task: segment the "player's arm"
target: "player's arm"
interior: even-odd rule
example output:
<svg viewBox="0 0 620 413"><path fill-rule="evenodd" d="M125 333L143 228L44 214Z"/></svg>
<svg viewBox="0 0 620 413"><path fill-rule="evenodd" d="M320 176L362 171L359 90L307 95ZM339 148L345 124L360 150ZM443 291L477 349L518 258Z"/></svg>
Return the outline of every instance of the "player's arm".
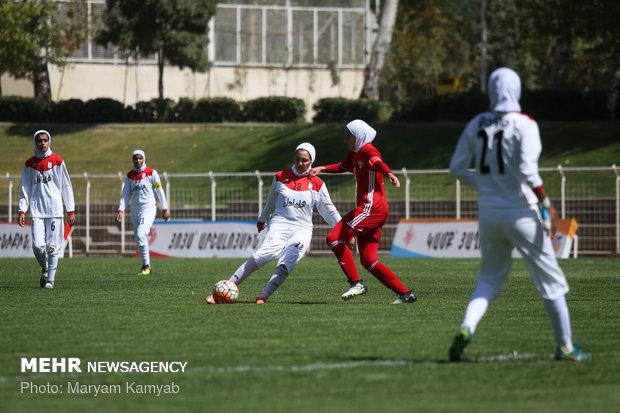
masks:
<svg viewBox="0 0 620 413"><path fill-rule="evenodd" d="M322 172L329 173L338 173L351 172L353 169L353 160L354 152L350 151L345 159L341 162L323 166L313 167L309 173L309 177L311 178L317 175Z"/></svg>
<svg viewBox="0 0 620 413"><path fill-rule="evenodd" d="M31 169L24 165L22 172L21 179L21 185L19 203L18 209L19 213L18 224L23 227L25 223L25 213L27 212L29 204L30 196L32 188L32 181L29 170Z"/></svg>
<svg viewBox="0 0 620 413"><path fill-rule="evenodd" d="M539 202L539 205L543 222L544 228L552 233L550 234L555 234L557 230L557 222L559 218L557 211L551 203L550 199L547 195L542 184L532 189Z"/></svg>
<svg viewBox="0 0 620 413"><path fill-rule="evenodd" d="M318 192L318 196L317 209L319 213L328 224L333 228L341 219L341 217L337 209L334 205L330 197L329 193L325 184L323 184Z"/></svg>
<svg viewBox="0 0 620 413"><path fill-rule="evenodd" d="M64 161L59 165L61 177L61 191L63 200L66 208L67 214L67 221L70 226L74 226L76 222L75 209L75 204L72 185L69 174Z"/></svg>
<svg viewBox="0 0 620 413"><path fill-rule="evenodd" d="M370 165L373 170L382 174L388 178L389 182L398 188L400 185L399 179L396 177L388 166L378 155L379 154L375 154L370 157L369 161Z"/></svg>
<svg viewBox="0 0 620 413"><path fill-rule="evenodd" d="M131 197L131 180L127 177L125 181L125 184L123 188L116 218L119 223L122 221L122 217L125 210L127 204L128 204Z"/></svg>
<svg viewBox="0 0 620 413"><path fill-rule="evenodd" d="M473 145L474 140L471 139L470 134L471 134L472 122L470 122L461 135L451 158L449 167L451 174L461 181L462 183L475 189L478 189L477 177L475 173L469 170L475 153L475 149Z"/></svg>
<svg viewBox="0 0 620 413"><path fill-rule="evenodd" d="M168 221L170 217L170 214L168 210L167 197L166 199L165 193L162 186L161 180L157 172L158 171L153 170L152 178L153 180L153 188L159 200L162 211L162 214L165 221Z"/></svg>
<svg viewBox="0 0 620 413"><path fill-rule="evenodd" d="M275 177L274 177L265 205L260 215L257 220L257 228L259 233L260 232L267 227L266 223L269 219L275 210L276 203L277 197L277 188L276 190L277 181Z"/></svg>

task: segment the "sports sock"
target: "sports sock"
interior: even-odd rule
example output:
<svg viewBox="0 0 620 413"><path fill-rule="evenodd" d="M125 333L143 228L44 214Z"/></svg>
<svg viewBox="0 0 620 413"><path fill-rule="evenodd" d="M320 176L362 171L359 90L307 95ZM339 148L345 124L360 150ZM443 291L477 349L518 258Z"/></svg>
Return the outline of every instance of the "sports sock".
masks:
<svg viewBox="0 0 620 413"><path fill-rule="evenodd" d="M410 291L398 278L390 268L378 261L376 261L368 270L374 276L385 286L394 292L398 294L404 293Z"/></svg>
<svg viewBox="0 0 620 413"><path fill-rule="evenodd" d="M468 327L472 335L474 333L477 325L484 315L485 314L489 304L489 301L487 297L479 296L472 299L469 303L466 310L465 316L460 328Z"/></svg>
<svg viewBox="0 0 620 413"><path fill-rule="evenodd" d="M570 322L570 317L568 307L566 301L565 296L562 296L554 301L543 299L543 305L550 318L554 333L555 340L559 346L563 346L572 351L572 334Z"/></svg>
<svg viewBox="0 0 620 413"><path fill-rule="evenodd" d="M46 254L45 247L41 247L41 248L34 246L33 247L33 251L36 259L40 266L41 266L42 270L45 270L47 267L47 259Z"/></svg>
<svg viewBox="0 0 620 413"><path fill-rule="evenodd" d="M356 268L353 256L349 248L345 244L342 240L337 240L328 245L338 260L339 265L350 283L360 282L360 278Z"/></svg>
<svg viewBox="0 0 620 413"><path fill-rule="evenodd" d="M49 255L48 260L48 276L47 281L53 283L55 279L55 274L57 269L58 261L58 256L55 254L51 255Z"/></svg>
<svg viewBox="0 0 620 413"><path fill-rule="evenodd" d="M142 264L144 267L145 265L150 267L150 256L149 249L148 245L140 245L139 248L138 246Z"/></svg>
<svg viewBox="0 0 620 413"><path fill-rule="evenodd" d="M270 279L268 283L260 295L260 296L266 300L273 294L286 279L289 275L288 271L285 266L281 265L276 268L274 273Z"/></svg>
<svg viewBox="0 0 620 413"><path fill-rule="evenodd" d="M231 281L238 285L242 283L249 275L260 268L260 267L253 257L250 257L246 262L241 265L229 279Z"/></svg>

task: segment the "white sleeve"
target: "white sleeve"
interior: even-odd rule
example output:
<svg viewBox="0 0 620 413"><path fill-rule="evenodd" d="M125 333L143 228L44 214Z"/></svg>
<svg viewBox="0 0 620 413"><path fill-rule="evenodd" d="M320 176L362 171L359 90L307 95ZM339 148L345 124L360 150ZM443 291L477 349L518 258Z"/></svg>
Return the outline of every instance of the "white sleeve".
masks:
<svg viewBox="0 0 620 413"><path fill-rule="evenodd" d="M332 202L326 185L324 183L318 193L319 200L318 198L317 209L319 213L328 224L333 227L342 219L338 211Z"/></svg>
<svg viewBox="0 0 620 413"><path fill-rule="evenodd" d="M277 182L274 176L274 178L269 192L269 194L266 203L258 219L259 222L267 222L273 213L275 209L277 194L276 186Z"/></svg>
<svg viewBox="0 0 620 413"><path fill-rule="evenodd" d="M60 166L61 182L61 191L65 206L67 212L75 212L75 206L73 190L72 185L69 174L64 160Z"/></svg>
<svg viewBox="0 0 620 413"><path fill-rule="evenodd" d="M124 187L123 188L120 201L119 204L118 210L123 212L130 201L132 193L131 188L131 181L127 178L126 178Z"/></svg>
<svg viewBox="0 0 620 413"><path fill-rule="evenodd" d="M519 169L525 181L533 188L540 186L543 182L538 171L538 162L542 147L538 126L536 122L528 121L524 124L523 135L520 140L521 146L521 161L519 165Z"/></svg>
<svg viewBox="0 0 620 413"><path fill-rule="evenodd" d="M24 165L22 172L21 179L21 185L19 203L18 211L26 213L29 207L30 198L32 190L32 182L31 169Z"/></svg>
<svg viewBox="0 0 620 413"><path fill-rule="evenodd" d="M167 210L168 206L164 190L163 189L161 181L159 176L156 170L153 170L152 178L153 180L153 187L156 194L160 202L161 209L163 210Z"/></svg>
<svg viewBox="0 0 620 413"><path fill-rule="evenodd" d="M473 146L473 139L471 139L469 130L471 127L472 123L470 122L461 135L451 159L450 164L450 172L463 183L477 190L478 188L477 178L475 173L468 170L475 155L475 149Z"/></svg>

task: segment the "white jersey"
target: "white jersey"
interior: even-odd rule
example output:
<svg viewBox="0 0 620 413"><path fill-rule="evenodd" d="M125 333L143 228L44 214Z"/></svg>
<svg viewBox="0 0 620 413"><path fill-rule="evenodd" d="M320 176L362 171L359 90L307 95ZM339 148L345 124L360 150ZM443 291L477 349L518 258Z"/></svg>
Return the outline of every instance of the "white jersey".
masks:
<svg viewBox="0 0 620 413"><path fill-rule="evenodd" d="M27 160L22 170L19 206L19 212L26 212L30 206L30 213L33 218L56 218L63 217L63 199L67 213L75 211L75 206L72 185L66 166L62 158L53 152L50 156L42 159L34 156Z"/></svg>
<svg viewBox="0 0 620 413"><path fill-rule="evenodd" d="M153 168L147 167L141 172L132 170L128 173L120 201L118 210L123 212L131 200L132 202L132 211L141 210L145 208L156 208L155 192L159 198L161 210L167 210L168 206L159 175Z"/></svg>
<svg viewBox="0 0 620 413"><path fill-rule="evenodd" d="M325 184L319 177L296 176L290 168L276 174L272 183L266 204L257 221L267 222L273 214L272 223L293 225L311 230L313 229L312 218L314 206L316 206L319 213L332 228L340 221L341 217L331 200Z"/></svg>
<svg viewBox="0 0 620 413"><path fill-rule="evenodd" d="M536 206L538 201L532 189L543 184L538 171L538 161L542 148L538 126L534 120L525 114L514 112L487 112L479 114L469 122L459 139L450 163L450 171L463 183L478 190L478 202L480 210L490 208L496 209L529 208ZM475 172L468 171L473 159Z"/></svg>

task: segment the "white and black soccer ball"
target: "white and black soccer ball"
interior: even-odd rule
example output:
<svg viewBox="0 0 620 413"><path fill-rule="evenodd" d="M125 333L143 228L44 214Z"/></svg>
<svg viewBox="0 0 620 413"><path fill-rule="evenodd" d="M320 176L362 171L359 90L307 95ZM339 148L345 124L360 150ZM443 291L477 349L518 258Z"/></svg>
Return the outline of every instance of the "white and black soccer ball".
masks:
<svg viewBox="0 0 620 413"><path fill-rule="evenodd" d="M213 288L212 295L215 302L219 304L224 303L233 303L238 299L239 291L237 285L233 282L229 280L221 280L216 283Z"/></svg>

